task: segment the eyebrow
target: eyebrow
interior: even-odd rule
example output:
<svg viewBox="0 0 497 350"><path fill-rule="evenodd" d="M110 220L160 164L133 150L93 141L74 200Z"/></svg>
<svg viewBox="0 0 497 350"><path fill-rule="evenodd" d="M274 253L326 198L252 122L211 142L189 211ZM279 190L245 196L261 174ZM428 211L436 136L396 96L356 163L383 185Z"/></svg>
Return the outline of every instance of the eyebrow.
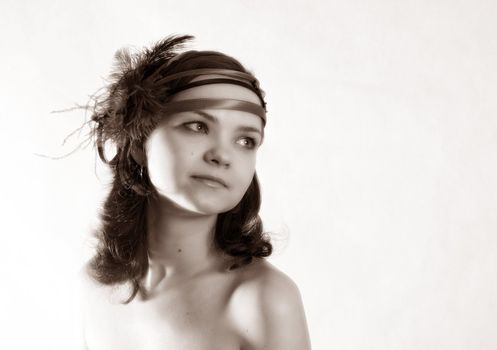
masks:
<svg viewBox="0 0 497 350"><path fill-rule="evenodd" d="M199 115L204 117L209 120L215 123L219 123L219 119L214 116L206 112L198 110L195 110L191 112L193 112ZM260 134L262 138L263 137L263 133L260 129L250 126L241 126L237 128L237 131L251 132L255 132Z"/></svg>

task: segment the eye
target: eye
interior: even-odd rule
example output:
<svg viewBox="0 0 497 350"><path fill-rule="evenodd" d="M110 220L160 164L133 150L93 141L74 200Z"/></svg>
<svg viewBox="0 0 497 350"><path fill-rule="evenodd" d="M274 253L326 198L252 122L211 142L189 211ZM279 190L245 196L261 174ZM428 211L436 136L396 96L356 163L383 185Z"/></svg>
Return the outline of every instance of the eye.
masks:
<svg viewBox="0 0 497 350"><path fill-rule="evenodd" d="M198 121L193 121L195 122L189 122L182 125L189 130L190 130L197 133L207 133L208 129L206 124L202 122Z"/></svg>
<svg viewBox="0 0 497 350"><path fill-rule="evenodd" d="M237 142L240 144L245 147L249 149L252 149L256 147L257 142L253 138L249 137L243 137Z"/></svg>

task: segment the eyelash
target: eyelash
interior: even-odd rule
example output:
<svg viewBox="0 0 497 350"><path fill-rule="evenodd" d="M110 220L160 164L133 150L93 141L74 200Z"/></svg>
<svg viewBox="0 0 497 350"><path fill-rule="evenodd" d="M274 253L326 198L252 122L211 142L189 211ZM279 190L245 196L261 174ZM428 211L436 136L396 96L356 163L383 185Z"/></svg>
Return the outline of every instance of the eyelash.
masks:
<svg viewBox="0 0 497 350"><path fill-rule="evenodd" d="M207 133L208 131L207 125L204 123L199 121L195 121L193 122L189 122L182 125L189 131L196 133ZM251 145L243 146L248 148L249 149L253 149L255 148L257 143L255 139L251 137L243 137L243 139L247 140L251 143L249 144ZM193 125L202 126L202 127L204 131L199 130L194 127L190 127Z"/></svg>

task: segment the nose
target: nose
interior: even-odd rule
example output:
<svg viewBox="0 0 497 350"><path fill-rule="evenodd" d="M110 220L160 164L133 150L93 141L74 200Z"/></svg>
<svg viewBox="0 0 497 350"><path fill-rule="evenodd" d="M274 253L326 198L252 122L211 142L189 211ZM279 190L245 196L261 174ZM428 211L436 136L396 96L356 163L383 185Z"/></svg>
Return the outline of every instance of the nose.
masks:
<svg viewBox="0 0 497 350"><path fill-rule="evenodd" d="M208 163L215 166L220 167L229 168L231 161L231 157L228 151L220 145L216 145L205 152L204 156L204 160Z"/></svg>

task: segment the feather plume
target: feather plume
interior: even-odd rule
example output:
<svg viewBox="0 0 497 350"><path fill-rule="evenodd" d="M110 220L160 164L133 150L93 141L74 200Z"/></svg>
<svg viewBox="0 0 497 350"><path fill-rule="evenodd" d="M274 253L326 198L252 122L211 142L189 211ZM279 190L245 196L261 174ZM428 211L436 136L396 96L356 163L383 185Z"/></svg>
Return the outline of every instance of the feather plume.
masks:
<svg viewBox="0 0 497 350"><path fill-rule="evenodd" d="M160 41L151 48L146 48L134 55L127 49L120 49L115 53L113 67L110 76L110 83L105 94L95 99L94 110L92 120L96 122L94 133L97 139L97 145L103 146L106 141L110 140L114 142L118 148L123 148L127 140L133 142L140 142L145 135L152 130L156 123L154 116L160 109L164 101L168 96L168 85L161 86L156 83L163 74L172 58L176 56L185 43L194 37L189 35L182 36L170 36Z"/></svg>

